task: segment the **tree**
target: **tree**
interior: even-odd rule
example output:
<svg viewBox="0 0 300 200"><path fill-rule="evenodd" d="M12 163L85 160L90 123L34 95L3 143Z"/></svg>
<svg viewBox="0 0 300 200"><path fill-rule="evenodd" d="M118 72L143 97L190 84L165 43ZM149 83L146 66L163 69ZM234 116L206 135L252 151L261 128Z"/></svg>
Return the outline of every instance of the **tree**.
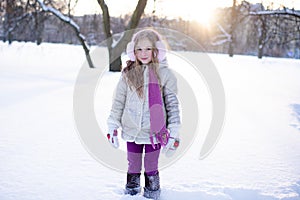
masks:
<svg viewBox="0 0 300 200"><path fill-rule="evenodd" d="M4 16L3 21L3 39L4 43L7 39L11 44L12 40L23 38L21 36L25 37L26 34L30 33L30 37L26 39L28 39L31 41L36 41L39 45L42 41L42 37L44 29L44 24L45 16L41 13L40 8L36 0L5 0L0 3L1 7L0 8L0 14ZM53 0L48 0L46 4L53 5L59 5ZM17 32L23 32L22 36Z"/></svg>
<svg viewBox="0 0 300 200"><path fill-rule="evenodd" d="M117 42L113 41L112 35L112 31L110 25L110 16L109 12L108 7L104 0L97 0L102 10L103 14L103 26L106 38L106 42L109 53L109 60L110 66L109 70L112 71L120 71L122 66L121 59L121 54L125 48L130 39L134 33L133 29L135 29L138 25L147 3L147 0L139 0L130 20L128 25L126 26L125 31L125 32Z"/></svg>
<svg viewBox="0 0 300 200"><path fill-rule="evenodd" d="M215 48L221 47L222 48L221 52L227 52L231 58L236 52L241 51L241 44L238 48L235 45L240 35L244 34L244 29L240 30L247 22L244 22L248 15L246 14L250 8L250 4L244 0L239 4L237 4L237 0L233 0L233 4L231 7L220 9L216 12L216 19L217 19L215 28L215 32L212 37L211 41L211 45Z"/></svg>
<svg viewBox="0 0 300 200"><path fill-rule="evenodd" d="M18 19L20 14L19 11L19 9L17 9L16 1L14 0L7 0L3 3L5 4L4 7L3 12L5 9L4 22L4 38L3 36L4 43L7 39L9 42L10 43L12 43L13 38L12 37L12 32L15 28L17 25L17 20L15 19Z"/></svg>
<svg viewBox="0 0 300 200"><path fill-rule="evenodd" d="M81 34L80 29L80 27L69 17L65 16L60 12L54 8L46 6L42 1L43 0L37 0L37 1L43 10L43 11L51 13L63 22L68 25L73 29L83 48L90 68L94 68L94 66L91 58L89 53L90 51L90 50L86 42L86 41L85 37Z"/></svg>
<svg viewBox="0 0 300 200"><path fill-rule="evenodd" d="M249 15L257 17L261 25L258 28L259 37L258 48L258 58L262 58L264 53L264 48L267 42L272 37L274 37L274 34L280 34L281 36L279 37L282 42L286 43L295 40L300 40L298 37L297 33L299 33L299 25L296 29L296 31L292 30L286 30L286 27L290 27L288 26L283 26L280 31L282 33L277 33L277 31L269 31L267 30L272 30L267 24L268 22L272 20L272 18L275 18L275 22L278 21L278 16L289 16L294 18L294 20L295 24L299 24L297 22L300 18L300 12L293 9L289 9L285 7L284 6L282 10L263 10L254 12L250 12ZM280 27L280 24L284 24L282 19L281 21L280 19L280 23L275 23L276 29ZM283 20L292 20L291 18L287 18ZM289 36L291 32L292 36ZM266 18L269 17L269 19Z"/></svg>
<svg viewBox="0 0 300 200"><path fill-rule="evenodd" d="M237 24L236 21L237 21L236 17L237 19L236 3L236 0L233 0L233 4L231 8L231 19L230 30L229 32L230 38L228 52L229 56L232 57L233 57L233 53L234 49L235 38L234 34L235 28Z"/></svg>
<svg viewBox="0 0 300 200"><path fill-rule="evenodd" d="M266 18L263 16L259 16L258 19L259 24L260 22L260 27L258 29L258 33L259 37L258 42L258 58L261 59L263 57L264 49L266 43L268 39L267 38L267 30L268 32L267 22Z"/></svg>
<svg viewBox="0 0 300 200"><path fill-rule="evenodd" d="M72 18L70 17L72 17L71 11L72 12L78 3L78 0L73 0L75 1L71 0L67 0L67 9L68 15L67 13L68 17Z"/></svg>

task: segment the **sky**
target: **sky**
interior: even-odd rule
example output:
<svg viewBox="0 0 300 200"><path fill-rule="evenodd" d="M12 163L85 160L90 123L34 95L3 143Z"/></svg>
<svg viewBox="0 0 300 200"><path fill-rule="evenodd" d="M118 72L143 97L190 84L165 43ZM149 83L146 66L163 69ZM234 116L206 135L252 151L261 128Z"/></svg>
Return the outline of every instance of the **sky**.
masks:
<svg viewBox="0 0 300 200"><path fill-rule="evenodd" d="M192 20L196 20L204 24L209 22L213 18L212 14L214 9L218 7L226 7L232 5L232 0L210 0L205 2L205 5L201 6L198 6L199 2L204 2L203 0L164 0L156 0L156 4L154 4L154 0L148 0L148 2L145 11L146 13L151 14L155 7L156 15L162 15L167 16L171 18L175 18L179 16L183 18ZM138 1L139 0L106 0L111 16L119 16L133 11ZM75 11L75 15L80 15L92 13L100 13L100 7L96 0L79 0L78 5ZM295 7L300 9L300 0L248 0L248 2L254 3L258 3L262 2L266 5L269 5L273 2L274 7L280 7L280 5L284 5L287 7L291 8Z"/></svg>

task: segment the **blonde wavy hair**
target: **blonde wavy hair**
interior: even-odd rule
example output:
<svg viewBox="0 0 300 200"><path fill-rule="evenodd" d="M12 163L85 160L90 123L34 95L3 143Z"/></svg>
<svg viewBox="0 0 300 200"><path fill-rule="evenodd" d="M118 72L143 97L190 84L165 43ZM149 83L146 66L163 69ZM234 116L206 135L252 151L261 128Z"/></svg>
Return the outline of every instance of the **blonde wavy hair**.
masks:
<svg viewBox="0 0 300 200"><path fill-rule="evenodd" d="M135 61L128 60L126 64L126 66L123 70L123 73L126 81L130 88L130 89L135 90L140 98L143 98L144 96L143 88L144 84L143 65L141 62L136 59ZM157 57L158 53L158 49L155 47L156 42L160 40L159 35L156 31L150 29L146 29L144 30L139 32L133 37L134 47L135 47L139 41L146 39L150 41L152 45L152 59L148 66L153 69L155 73L160 85L160 78L158 72L159 62Z"/></svg>

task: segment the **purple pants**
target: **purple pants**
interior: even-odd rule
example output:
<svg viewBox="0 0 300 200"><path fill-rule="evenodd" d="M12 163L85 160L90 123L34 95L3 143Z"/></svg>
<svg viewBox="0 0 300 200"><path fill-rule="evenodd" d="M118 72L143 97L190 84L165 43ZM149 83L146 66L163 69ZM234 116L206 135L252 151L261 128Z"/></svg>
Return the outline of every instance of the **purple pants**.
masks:
<svg viewBox="0 0 300 200"><path fill-rule="evenodd" d="M136 174L141 173L142 166L143 152L144 147L145 149L144 163L145 173L149 176L151 176L157 174L158 170L158 161L161 147L160 143L155 145L156 148L154 150L151 144L137 144L134 142L127 142L127 149L128 169L128 173Z"/></svg>

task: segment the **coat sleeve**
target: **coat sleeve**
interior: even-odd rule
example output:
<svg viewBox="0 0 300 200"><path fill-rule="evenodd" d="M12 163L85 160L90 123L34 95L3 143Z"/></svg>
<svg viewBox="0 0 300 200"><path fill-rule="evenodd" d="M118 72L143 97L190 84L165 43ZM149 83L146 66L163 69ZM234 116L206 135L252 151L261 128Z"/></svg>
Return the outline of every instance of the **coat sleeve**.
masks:
<svg viewBox="0 0 300 200"><path fill-rule="evenodd" d="M178 90L177 89L177 80L175 76L171 70L167 68L167 73L165 73L166 79L165 78L165 83L163 87L163 92L164 100L167 116L167 128L169 129L171 137L178 137L178 132L181 125L180 113L179 106L179 101L177 95Z"/></svg>
<svg viewBox="0 0 300 200"><path fill-rule="evenodd" d="M125 80L123 73L120 79L114 92L112 106L109 117L108 117L107 121L108 129L108 133L114 133L112 132L120 127L121 127L121 120L122 116L126 101L127 88L127 84Z"/></svg>

